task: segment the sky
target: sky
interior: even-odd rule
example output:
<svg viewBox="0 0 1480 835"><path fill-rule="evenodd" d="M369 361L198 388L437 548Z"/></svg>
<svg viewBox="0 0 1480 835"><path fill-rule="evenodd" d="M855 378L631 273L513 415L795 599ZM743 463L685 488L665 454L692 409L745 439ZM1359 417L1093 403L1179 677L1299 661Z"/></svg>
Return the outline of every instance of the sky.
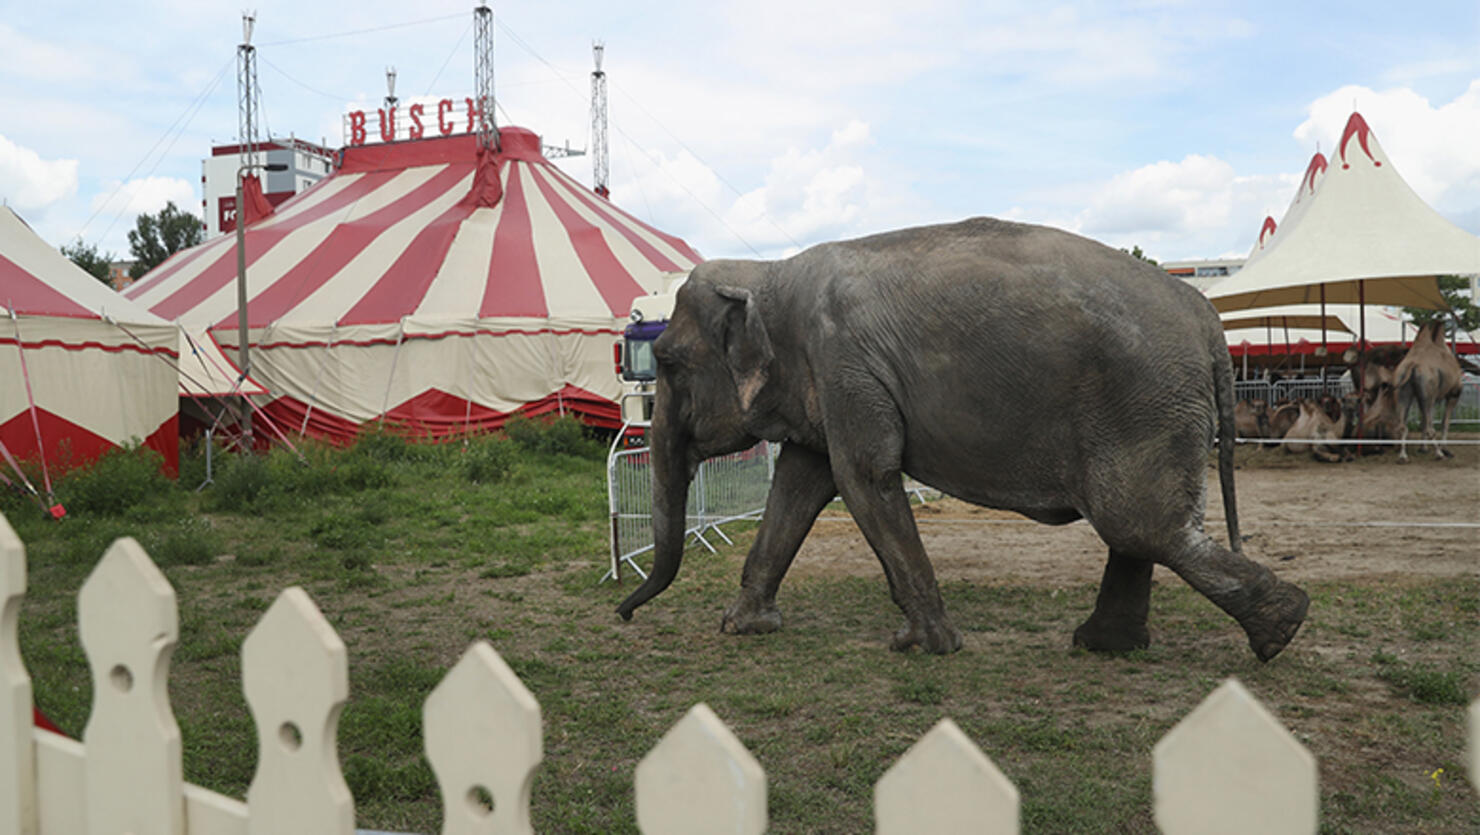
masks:
<svg viewBox="0 0 1480 835"><path fill-rule="evenodd" d="M1312 153L1332 150L1353 107L1363 114L1400 174L1430 205L1462 228L1480 235L1480 0L1314 3L1147 0L1124 2L897 0L710 0L703 3L528 1L495 4L495 87L500 123L529 127L551 145L590 146L591 43L605 42L612 200L635 215L690 242L706 257L777 258L820 242L981 215L1054 225L1162 260L1243 256L1267 214L1280 218ZM0 0L0 197L55 246L79 240L125 258L135 216L171 202L199 214L201 164L213 144L236 141L236 56L244 4L197 0L91 2ZM380 104L387 67L396 67L398 96L460 97L473 94L473 2L358 0L354 5L259 0L254 37L265 129L342 146L344 113ZM589 156L556 160L582 183L592 181Z"/></svg>

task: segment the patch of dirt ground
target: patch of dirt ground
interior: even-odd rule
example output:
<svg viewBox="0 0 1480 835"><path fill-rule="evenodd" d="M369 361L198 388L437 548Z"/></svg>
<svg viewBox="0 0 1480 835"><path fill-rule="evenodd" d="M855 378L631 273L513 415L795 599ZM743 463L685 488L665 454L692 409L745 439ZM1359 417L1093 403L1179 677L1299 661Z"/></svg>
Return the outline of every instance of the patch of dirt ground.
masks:
<svg viewBox="0 0 1480 835"><path fill-rule="evenodd" d="M1278 449L1238 448L1235 478L1240 526L1248 557L1269 565L1284 579L1296 582L1382 575L1480 577L1480 446L1454 445L1455 459L1437 462L1430 452L1411 451L1412 463L1399 464L1393 451L1342 464L1318 463L1307 455L1289 455ZM1100 581L1107 548L1086 521L1050 527L1012 513L987 509L946 497L916 507L915 513L924 546L940 581L1024 582L1058 587ZM824 511L798 554L790 576L880 576L883 571L850 516L836 506ZM1228 540L1215 466L1209 465L1207 528L1219 543ZM1476 441L1480 434L1451 435L1453 439ZM1156 574L1164 579L1171 574L1158 565Z"/></svg>

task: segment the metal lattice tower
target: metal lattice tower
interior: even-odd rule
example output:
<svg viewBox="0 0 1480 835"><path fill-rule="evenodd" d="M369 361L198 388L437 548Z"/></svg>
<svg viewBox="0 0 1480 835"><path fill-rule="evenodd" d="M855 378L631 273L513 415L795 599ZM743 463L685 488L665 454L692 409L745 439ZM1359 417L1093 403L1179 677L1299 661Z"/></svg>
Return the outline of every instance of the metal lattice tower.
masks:
<svg viewBox="0 0 1480 835"><path fill-rule="evenodd" d="M499 138L494 116L495 99L494 94L494 72L493 13L484 1L475 8L475 92L477 99L479 144L483 148L499 148Z"/></svg>
<svg viewBox="0 0 1480 835"><path fill-rule="evenodd" d="M260 93L257 74L255 47L250 44L255 22L255 12L243 12L242 20L243 30L243 42L239 45L237 55L237 78L239 121L238 135L240 164L244 165L254 161L253 156L257 150L258 142L257 130L260 111Z"/></svg>
<svg viewBox="0 0 1480 835"><path fill-rule="evenodd" d="M607 110L607 82L602 66L604 51L604 43L596 40L593 44L595 67L592 73L591 110L592 140L592 160L594 191L604 198L609 198L609 164Z"/></svg>

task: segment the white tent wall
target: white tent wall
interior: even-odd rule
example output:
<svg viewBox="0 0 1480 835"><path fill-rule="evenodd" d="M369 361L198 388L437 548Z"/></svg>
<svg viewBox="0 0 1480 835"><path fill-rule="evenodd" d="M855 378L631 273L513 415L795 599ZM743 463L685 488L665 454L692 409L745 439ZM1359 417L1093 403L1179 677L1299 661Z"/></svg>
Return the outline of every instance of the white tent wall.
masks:
<svg viewBox="0 0 1480 835"><path fill-rule="evenodd" d="M96 321L22 316L19 329L25 345L24 367L16 347L15 322L0 316L0 417L0 429L13 453L26 459L36 456L35 433L29 414L32 402L41 413L42 438L49 468L82 464L106 450L97 439L112 447L149 442L165 456L169 471L177 466L177 456L169 453L176 441L177 377L162 346L175 346L174 328L166 326L133 325L128 329L146 343L140 347L113 325Z"/></svg>
<svg viewBox="0 0 1480 835"><path fill-rule="evenodd" d="M268 343L268 347L251 349L252 376L273 392L286 393L317 410L361 425L379 418L386 412L433 391L474 404L469 416L477 428L486 410L506 415L556 395L568 384L611 401L620 395L620 385L613 370L612 347L619 331L577 332L453 332L429 338L414 333L398 339L375 327L371 333L360 333L358 328L341 328L334 338L308 344ZM287 431L298 432L303 422L285 416ZM454 410L452 424L465 412ZM236 351L227 348L234 360Z"/></svg>

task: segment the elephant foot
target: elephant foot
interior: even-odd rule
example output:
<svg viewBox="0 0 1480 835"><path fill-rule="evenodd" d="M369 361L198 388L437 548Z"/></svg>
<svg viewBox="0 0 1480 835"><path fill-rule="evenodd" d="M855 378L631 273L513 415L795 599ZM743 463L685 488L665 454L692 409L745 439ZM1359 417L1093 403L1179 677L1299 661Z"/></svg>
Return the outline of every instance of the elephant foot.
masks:
<svg viewBox="0 0 1480 835"><path fill-rule="evenodd" d="M720 631L729 634L765 634L780 630L782 626L782 618L779 609L773 604L753 604L743 598L727 609L722 619Z"/></svg>
<svg viewBox="0 0 1480 835"><path fill-rule="evenodd" d="M1107 619L1100 619L1092 616L1073 632L1073 646L1097 652L1121 653L1147 648L1150 644L1149 631L1144 622L1139 623L1117 622Z"/></svg>
<svg viewBox="0 0 1480 835"><path fill-rule="evenodd" d="M920 623L908 623L894 634L891 644L891 650L903 652L917 646L924 652L941 655L953 653L961 649L963 643L961 634L947 621L943 618L934 622Z"/></svg>
<svg viewBox="0 0 1480 835"><path fill-rule="evenodd" d="M1242 621L1252 650L1261 661L1268 661L1278 655L1293 638L1305 618L1309 605L1308 595L1297 586L1280 581L1274 589L1255 605L1253 614Z"/></svg>

